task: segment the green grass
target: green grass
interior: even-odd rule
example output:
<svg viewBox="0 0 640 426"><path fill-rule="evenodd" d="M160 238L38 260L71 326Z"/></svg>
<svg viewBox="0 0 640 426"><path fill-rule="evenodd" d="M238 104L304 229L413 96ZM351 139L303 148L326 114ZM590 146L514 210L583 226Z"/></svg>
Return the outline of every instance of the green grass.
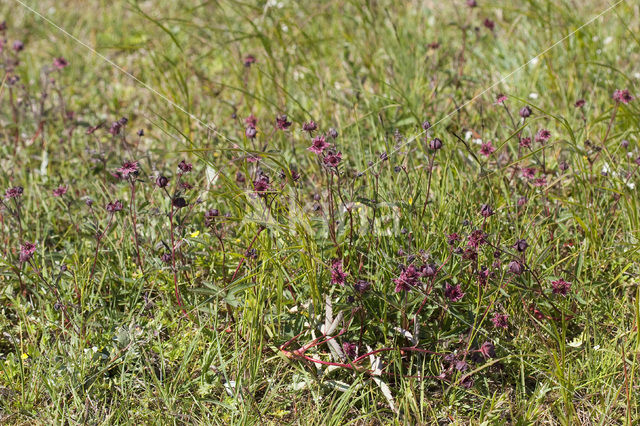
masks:
<svg viewBox="0 0 640 426"><path fill-rule="evenodd" d="M8 22L0 88L0 188L24 187L17 204L6 198L0 212L2 255L0 298L0 422L10 424L528 424L636 424L640 419L638 405L640 330L638 169L640 100L618 105L611 96L618 88L640 97L640 5L626 0L530 63L531 59L616 3L599 0L482 1L473 10L463 2L399 1L250 2L24 1L28 5L122 68L118 69L14 0L0 4L0 17ZM369 357L351 366L328 341L309 349L304 356L343 367L317 364L292 353L321 335L337 317L332 343L357 342L359 355L378 349L383 374L374 376ZM344 157L337 172L327 169L308 148L312 140L301 128L309 119L317 122L322 133L334 127L340 136L327 139ZM434 279L423 279L427 289L396 293L394 279L410 263L443 266ZM477 228L488 234L474 262L456 251ZM140 161L133 203L130 184L111 175L126 160ZM186 198L187 208L172 209L167 193L154 184L158 173L170 177L168 192ZM518 137L533 137L543 127L553 134L548 143L520 149ZM330 283L333 258L342 259L347 276L345 287ZM256 197L252 182L261 170L269 176L273 192ZM43 70L61 55L70 62L49 84ZM127 116L126 139L107 133L112 121ZM567 297L553 294L551 282L561 278L573 284ZM521 176L523 167L534 167L547 182L540 186ZM245 120L251 113L258 119L256 140L245 138ZM445 283L460 285L465 295L453 303L444 294ZM30 262L19 261L20 244L38 242ZM509 273L509 262L522 256L528 268L521 276ZM286 132L275 129L275 115L286 113L293 124ZM25 41L19 64L13 70L11 43ZM496 329L490 320L495 312L508 314L508 328ZM495 345L495 357L486 359L477 352L487 340ZM497 150L485 158L475 140L491 141ZM468 363L465 371L448 369L450 354ZM486 285L480 285L476 272L484 265L493 271ZM104 206L118 198L125 207L111 217ZM178 177L178 163L183 159L194 164L191 172ZM358 279L373 284L362 296L353 289ZM435 153L427 145L433 136L442 139L444 147ZM522 237L530 244L523 256L512 245ZM523 122L517 112L528 103L534 114ZM216 208L220 213L209 227L205 211ZM484 203L496 212L486 219L479 214ZM456 232L464 239L450 246L446 235ZM173 233L175 265L160 258L171 252ZM59 185L69 185L64 197L51 195ZM506 109L494 102L499 93L507 94ZM434 123L425 142L422 121ZM250 53L258 60L248 68L242 62ZM486 17L496 22L493 32L482 24ZM245 161L248 155L260 156L260 163ZM93 135L86 130L105 122Z"/></svg>

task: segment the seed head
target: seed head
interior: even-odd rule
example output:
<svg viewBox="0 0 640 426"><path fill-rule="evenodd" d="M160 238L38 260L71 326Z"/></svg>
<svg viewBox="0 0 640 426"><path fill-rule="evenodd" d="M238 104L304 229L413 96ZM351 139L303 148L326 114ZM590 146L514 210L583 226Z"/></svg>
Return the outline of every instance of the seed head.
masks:
<svg viewBox="0 0 640 426"><path fill-rule="evenodd" d="M169 180L166 176L160 175L156 178L156 185L160 188L164 188L168 186Z"/></svg>
<svg viewBox="0 0 640 426"><path fill-rule="evenodd" d="M245 131L246 138L253 139L256 137L257 133L257 132L256 128L252 126L248 126Z"/></svg>
<svg viewBox="0 0 640 426"><path fill-rule="evenodd" d="M510 272L515 275L521 275L524 271L524 267L519 261L515 260L514 260L509 263L508 267Z"/></svg>
<svg viewBox="0 0 640 426"><path fill-rule="evenodd" d="M443 145L442 141L438 138L433 138L429 143L429 147L432 151L436 151L441 149L443 146Z"/></svg>
<svg viewBox="0 0 640 426"><path fill-rule="evenodd" d="M526 119L526 118L530 117L532 113L532 109L527 105L528 106L524 106L521 110L520 108L519 114L521 117Z"/></svg>
<svg viewBox="0 0 640 426"><path fill-rule="evenodd" d="M172 205L176 208L183 208L187 206L187 204L186 200L182 197L174 197L172 201Z"/></svg>
<svg viewBox="0 0 640 426"><path fill-rule="evenodd" d="M529 246L526 240L524 239L519 239L514 245L513 247L518 251L520 252L524 252L528 247Z"/></svg>

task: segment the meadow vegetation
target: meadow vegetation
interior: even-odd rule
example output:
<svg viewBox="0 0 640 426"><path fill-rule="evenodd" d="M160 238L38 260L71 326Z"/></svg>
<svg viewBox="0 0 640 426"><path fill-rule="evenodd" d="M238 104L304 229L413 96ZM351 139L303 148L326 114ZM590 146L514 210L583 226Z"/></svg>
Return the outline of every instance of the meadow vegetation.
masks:
<svg viewBox="0 0 640 426"><path fill-rule="evenodd" d="M0 240L0 421L4 424L591 424L634 424L639 421L640 291L639 287L640 171L640 3L624 0L449 0L206 1L7 0L0 5L0 162Z"/></svg>

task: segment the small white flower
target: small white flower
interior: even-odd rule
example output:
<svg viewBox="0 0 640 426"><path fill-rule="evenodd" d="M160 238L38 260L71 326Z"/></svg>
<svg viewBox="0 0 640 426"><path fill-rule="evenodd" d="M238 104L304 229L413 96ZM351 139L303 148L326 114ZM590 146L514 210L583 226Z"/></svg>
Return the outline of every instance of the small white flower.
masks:
<svg viewBox="0 0 640 426"><path fill-rule="evenodd" d="M472 131L467 131L465 134L465 140L467 141L472 137L473 133Z"/></svg>
<svg viewBox="0 0 640 426"><path fill-rule="evenodd" d="M606 37L603 41L603 44L606 45L612 42L615 39L611 36Z"/></svg>
<svg viewBox="0 0 640 426"><path fill-rule="evenodd" d="M534 57L534 58L530 60L530 64L533 65L537 65L539 61L539 56L538 56Z"/></svg>
<svg viewBox="0 0 640 426"><path fill-rule="evenodd" d="M472 142L479 145L482 145L483 142L482 139L478 138L477 139L473 139Z"/></svg>
<svg viewBox="0 0 640 426"><path fill-rule="evenodd" d="M529 98L532 99L538 99L539 95L537 93L533 92L529 94Z"/></svg>

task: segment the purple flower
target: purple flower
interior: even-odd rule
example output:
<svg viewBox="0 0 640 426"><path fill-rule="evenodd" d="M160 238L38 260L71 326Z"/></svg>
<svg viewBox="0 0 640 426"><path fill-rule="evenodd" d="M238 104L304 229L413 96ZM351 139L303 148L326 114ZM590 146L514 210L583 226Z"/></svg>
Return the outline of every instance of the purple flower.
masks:
<svg viewBox="0 0 640 426"><path fill-rule="evenodd" d="M495 352L495 348L493 343L489 341L485 341L482 345L479 350L479 351L485 359L486 358L493 358L496 356Z"/></svg>
<svg viewBox="0 0 640 426"><path fill-rule="evenodd" d="M491 141L486 141L488 142L483 142L481 146L480 153L485 156L488 157L496 150Z"/></svg>
<svg viewBox="0 0 640 426"><path fill-rule="evenodd" d="M477 272L479 283L480 285L485 286L487 283L488 279L490 275L490 271L486 266L482 266Z"/></svg>
<svg viewBox="0 0 640 426"><path fill-rule="evenodd" d="M331 266L331 284L338 284L344 287L346 280L346 274L343 269L342 260L338 259L334 259Z"/></svg>
<svg viewBox="0 0 640 426"><path fill-rule="evenodd" d="M545 129L541 129L536 133L535 137L535 141L539 143L543 143L547 142L550 138L551 137L551 133L549 130Z"/></svg>
<svg viewBox="0 0 640 426"><path fill-rule="evenodd" d="M310 134L318 128L317 123L316 123L312 120L308 122L305 122L303 125L303 130L309 133Z"/></svg>
<svg viewBox="0 0 640 426"><path fill-rule="evenodd" d="M249 67L257 61L255 57L255 56L254 56L250 54L246 56L243 61L245 67Z"/></svg>
<svg viewBox="0 0 640 426"><path fill-rule="evenodd" d="M425 120L422 124L422 129L425 131L429 130L431 127L431 123L427 120Z"/></svg>
<svg viewBox="0 0 640 426"><path fill-rule="evenodd" d="M345 355L350 359L355 359L357 355L357 347L355 343L347 342L342 343L342 348Z"/></svg>
<svg viewBox="0 0 640 426"><path fill-rule="evenodd" d="M67 193L68 187L65 185L60 185L59 187L53 190L53 196L58 197L60 197Z"/></svg>
<svg viewBox="0 0 640 426"><path fill-rule="evenodd" d="M519 139L519 146L525 148L530 148L531 146L531 138L529 137L524 137Z"/></svg>
<svg viewBox="0 0 640 426"><path fill-rule="evenodd" d="M630 94L629 90L625 89L626 90L615 90L612 96L615 102L627 104L633 100L635 98Z"/></svg>
<svg viewBox="0 0 640 426"><path fill-rule="evenodd" d="M264 175L261 175L253 182L254 190L258 195L262 197L266 196L267 192L270 188L270 181L268 176L263 174Z"/></svg>
<svg viewBox="0 0 640 426"><path fill-rule="evenodd" d="M438 138L433 138L429 143L429 148L434 151L436 151L442 148L444 146L443 145L442 141Z"/></svg>
<svg viewBox="0 0 640 426"><path fill-rule="evenodd" d="M564 296L565 296L570 292L571 288L571 283L561 279L554 281L551 282L552 286L552 291L554 294L558 294Z"/></svg>
<svg viewBox="0 0 640 426"><path fill-rule="evenodd" d="M462 290L460 284L452 285L448 283L446 283L444 294L451 302L456 302L462 299L465 294Z"/></svg>
<svg viewBox="0 0 640 426"><path fill-rule="evenodd" d="M336 139L338 137L338 133L336 129L334 128L330 128L327 133L329 137L333 138L331 139Z"/></svg>
<svg viewBox="0 0 640 426"><path fill-rule="evenodd" d="M477 1L475 0L467 0L466 3L468 7L473 8L477 7Z"/></svg>
<svg viewBox="0 0 640 426"><path fill-rule="evenodd" d="M528 179L532 179L535 178L536 170L535 168L531 167L524 167L521 172L523 177Z"/></svg>
<svg viewBox="0 0 640 426"><path fill-rule="evenodd" d="M448 235L447 236L448 244L450 245L454 245L457 241L461 240L461 238L457 233L453 233Z"/></svg>
<svg viewBox="0 0 640 426"><path fill-rule="evenodd" d="M310 151L317 154L322 154L324 150L330 146L326 141L324 135L319 135L312 140L312 145L307 149Z"/></svg>
<svg viewBox="0 0 640 426"><path fill-rule="evenodd" d="M471 233L468 237L467 245L471 248L476 249L480 246L486 243L486 235L480 230L475 230L471 232Z"/></svg>
<svg viewBox="0 0 640 426"><path fill-rule="evenodd" d="M583 99L580 99L575 102L574 107L578 108L582 108L586 103L587 102Z"/></svg>
<svg viewBox="0 0 640 426"><path fill-rule="evenodd" d="M12 198L17 198L23 195L23 188L19 186L17 186L7 189L5 193L5 198L9 199Z"/></svg>
<svg viewBox="0 0 640 426"><path fill-rule="evenodd" d="M12 47L15 52L19 52L23 50L24 49L24 45L22 41L18 40L17 40L13 43Z"/></svg>
<svg viewBox="0 0 640 426"><path fill-rule="evenodd" d="M338 166L342 159L342 153L338 151L338 152L331 151L323 157L324 166L336 168Z"/></svg>
<svg viewBox="0 0 640 426"><path fill-rule="evenodd" d="M252 114L250 114L245 120L245 124L248 126L253 127L257 127L257 118Z"/></svg>
<svg viewBox="0 0 640 426"><path fill-rule="evenodd" d="M502 104L508 99L506 95L502 94L499 94L496 99L495 103L496 105L501 104Z"/></svg>
<svg viewBox="0 0 640 426"><path fill-rule="evenodd" d="M21 245L20 250L19 259L21 263L25 263L29 261L33 256L35 252L37 247L35 243L27 242L25 242Z"/></svg>
<svg viewBox="0 0 640 426"><path fill-rule="evenodd" d="M412 264L403 270L398 278L396 278L392 281L396 284L395 292L405 291L409 291L412 286L416 286L420 284L420 279L421 275L416 268Z"/></svg>
<svg viewBox="0 0 640 426"><path fill-rule="evenodd" d="M487 18L483 21L483 25L488 29L492 32L495 28L495 23L491 19Z"/></svg>
<svg viewBox="0 0 640 426"><path fill-rule="evenodd" d="M494 214L494 212L490 205L486 204L484 204L481 206L480 213L483 217L487 218Z"/></svg>
<svg viewBox="0 0 640 426"><path fill-rule="evenodd" d="M543 176L533 181L533 185L537 187L542 187L547 185L547 181L545 176Z"/></svg>
<svg viewBox="0 0 640 426"><path fill-rule="evenodd" d="M257 132L256 128L252 126L248 126L245 131L246 138L253 139L256 137L257 133Z"/></svg>
<svg viewBox="0 0 640 426"><path fill-rule="evenodd" d="M180 170L182 174L184 174L192 171L193 165L190 163L185 162L185 160L182 160L178 165L178 167Z"/></svg>
<svg viewBox="0 0 640 426"><path fill-rule="evenodd" d="M278 115L276 118L276 127L279 129L284 131L290 127L292 123L291 122L287 120L287 115L283 114L284 115Z"/></svg>
<svg viewBox="0 0 640 426"><path fill-rule="evenodd" d="M114 213L122 210L123 208L121 201L117 200L107 204L106 207L107 212L112 213Z"/></svg>
<svg viewBox="0 0 640 426"><path fill-rule="evenodd" d="M494 325L495 326L493 327L506 329L508 326L508 315L505 314L495 313L492 319L491 320Z"/></svg>
<svg viewBox="0 0 640 426"><path fill-rule="evenodd" d="M127 161L123 163L122 167L117 169L116 171L120 173L121 177L124 179L128 178L131 174L135 176L138 172L139 168L138 163L137 161Z"/></svg>
<svg viewBox="0 0 640 426"><path fill-rule="evenodd" d="M519 261L515 260L514 260L509 263L508 267L510 272L515 275L521 275L524 271L524 266Z"/></svg>
<svg viewBox="0 0 640 426"><path fill-rule="evenodd" d="M523 197L518 198L517 203L518 206L521 207L525 205L528 201L527 197L525 196L521 196Z"/></svg>
<svg viewBox="0 0 640 426"><path fill-rule="evenodd" d="M523 118L528 118L532 113L532 109L527 105L528 106L524 106L521 110L520 108L519 115Z"/></svg>
<svg viewBox="0 0 640 426"><path fill-rule="evenodd" d="M59 58L55 58L53 64L54 68L60 70L68 66L68 63L66 59L62 57L57 57Z"/></svg>

